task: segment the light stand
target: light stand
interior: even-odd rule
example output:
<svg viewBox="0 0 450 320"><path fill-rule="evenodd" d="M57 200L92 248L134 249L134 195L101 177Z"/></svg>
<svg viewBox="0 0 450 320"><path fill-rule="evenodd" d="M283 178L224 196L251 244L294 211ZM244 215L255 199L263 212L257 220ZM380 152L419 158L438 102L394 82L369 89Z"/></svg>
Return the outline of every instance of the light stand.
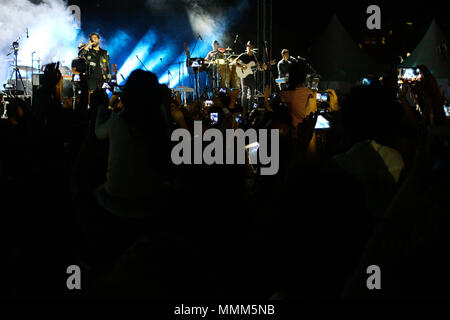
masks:
<svg viewBox="0 0 450 320"><path fill-rule="evenodd" d="M25 86L20 72L18 66L18 57L19 45L18 41L14 41L12 44L12 48L14 51L15 61L14 59L15 66L14 64L15 82L15 90L17 94L19 81L19 78L22 85L24 92L25 95L27 95L26 87Z"/></svg>

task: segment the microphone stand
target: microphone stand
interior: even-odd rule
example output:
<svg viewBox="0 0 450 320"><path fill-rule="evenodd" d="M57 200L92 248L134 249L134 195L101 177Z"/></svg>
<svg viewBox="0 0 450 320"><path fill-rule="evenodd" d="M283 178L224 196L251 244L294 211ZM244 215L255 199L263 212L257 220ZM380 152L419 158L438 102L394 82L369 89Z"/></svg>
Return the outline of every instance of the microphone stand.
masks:
<svg viewBox="0 0 450 320"><path fill-rule="evenodd" d="M252 50L253 54L253 56L254 56L257 63L257 67L253 73L254 79L255 79L256 87L256 91L258 91L258 80L257 82L258 77L256 71L258 71L258 70L261 66L258 60L257 54L256 51ZM254 95L254 93L252 93L252 98Z"/></svg>
<svg viewBox="0 0 450 320"><path fill-rule="evenodd" d="M194 50L193 48L192 53L194 53L197 45L198 43L199 38L200 40L200 35L199 33L196 39L196 42L194 46Z"/></svg>
<svg viewBox="0 0 450 320"><path fill-rule="evenodd" d="M167 68L168 80L167 86L170 88L170 77L172 77L172 75L170 71L170 66L165 65L163 62L163 58L160 58L160 61L163 66L163 67Z"/></svg>
<svg viewBox="0 0 450 320"><path fill-rule="evenodd" d="M137 54L136 57L140 63L143 67L145 71L149 71L148 70L144 64L141 60Z"/></svg>
<svg viewBox="0 0 450 320"><path fill-rule="evenodd" d="M272 89L275 88L276 88L275 79L273 74L272 65L271 63L269 54L267 41L264 42L265 47L265 51L266 59L268 62L268 69L270 76L271 79L270 84L270 92L272 92ZM265 87L265 84L264 85ZM265 88L264 89L265 91Z"/></svg>
<svg viewBox="0 0 450 320"><path fill-rule="evenodd" d="M241 45L245 52L246 46L240 41L240 37L237 37L235 42L236 44L236 41Z"/></svg>

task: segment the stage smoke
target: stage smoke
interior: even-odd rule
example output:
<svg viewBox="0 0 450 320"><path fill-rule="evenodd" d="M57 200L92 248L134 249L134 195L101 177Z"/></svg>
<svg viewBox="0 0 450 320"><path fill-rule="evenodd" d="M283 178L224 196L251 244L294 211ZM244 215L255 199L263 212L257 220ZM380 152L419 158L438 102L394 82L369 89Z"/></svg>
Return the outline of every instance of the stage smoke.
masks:
<svg viewBox="0 0 450 320"><path fill-rule="evenodd" d="M60 0L45 0L37 4L33 3L28 0L0 0L0 28L1 32L0 41L0 86L9 78L11 70L11 62L7 61L15 56L13 55L8 56L12 42L18 40L20 47L18 58L19 60L19 65L24 65L31 66L32 52L37 52L33 55L35 59L40 58L41 65L52 62L61 61L62 65L70 66L71 61L77 54L77 46L81 39L79 30L72 14L67 9L67 5L66 1ZM26 76L23 72L21 76ZM29 37L27 37L27 28L28 32Z"/></svg>
<svg viewBox="0 0 450 320"><path fill-rule="evenodd" d="M185 7L190 23L192 30L196 35L199 34L203 37L208 38L212 37L219 32L221 33L228 23L224 18L223 13L217 6L213 14L206 10L211 7L211 1L199 1L201 0L193 1L183 0Z"/></svg>

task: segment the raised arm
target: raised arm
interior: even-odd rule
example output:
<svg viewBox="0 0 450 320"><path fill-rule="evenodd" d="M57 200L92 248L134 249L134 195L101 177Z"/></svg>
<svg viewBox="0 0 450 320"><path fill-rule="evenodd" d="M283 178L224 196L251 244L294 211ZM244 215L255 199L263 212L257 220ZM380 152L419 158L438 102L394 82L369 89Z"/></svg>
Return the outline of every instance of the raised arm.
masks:
<svg viewBox="0 0 450 320"><path fill-rule="evenodd" d="M98 90L93 93L91 100L91 104L95 107L97 107L97 114L95 126L95 134L98 139L104 139L108 138L109 134L109 129L111 125L111 119L109 115L108 106L109 103L107 95L102 91Z"/></svg>

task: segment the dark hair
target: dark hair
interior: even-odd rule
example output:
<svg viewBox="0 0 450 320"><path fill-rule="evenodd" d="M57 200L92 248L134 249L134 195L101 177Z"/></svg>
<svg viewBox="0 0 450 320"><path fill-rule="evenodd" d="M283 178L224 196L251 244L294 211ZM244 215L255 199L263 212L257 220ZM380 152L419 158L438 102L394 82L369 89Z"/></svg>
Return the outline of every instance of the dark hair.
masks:
<svg viewBox="0 0 450 320"><path fill-rule="evenodd" d="M296 89L298 85L302 84L306 81L307 73L308 68L307 67L306 63L302 61L299 61L292 64L291 67L289 74L289 84L288 89L290 90L294 90Z"/></svg>
<svg viewBox="0 0 450 320"><path fill-rule="evenodd" d="M100 35L98 33L94 32L93 32L89 35L89 39L91 39L92 36L95 35L100 39Z"/></svg>
<svg viewBox="0 0 450 320"><path fill-rule="evenodd" d="M350 145L365 140L374 140L381 144L389 146L393 146L395 137L399 127L403 113L401 107L390 89L377 83L366 86L360 86L352 88L344 98L341 109L342 113L342 127Z"/></svg>
<svg viewBox="0 0 450 320"><path fill-rule="evenodd" d="M149 71L135 70L130 75L125 84L122 95L122 100L124 107L120 115L129 125L131 135L138 139L143 138L149 142L149 146L155 151L154 164L162 167L166 167L168 163L167 155L170 155L170 140L168 128L167 117L163 105L163 91L155 74Z"/></svg>
<svg viewBox="0 0 450 320"><path fill-rule="evenodd" d="M140 126L141 123L145 128L147 126L144 124L153 119L146 118L159 113L155 110L160 107L162 100L159 83L155 74L149 71L136 70L132 72L127 80L123 90L122 101L125 107L125 111L124 116L130 124Z"/></svg>
<svg viewBox="0 0 450 320"><path fill-rule="evenodd" d="M43 77L42 82L42 86L46 87L47 88L52 88L56 86L60 80L62 76L62 75L59 69L59 62L55 63L51 63L46 65L45 64Z"/></svg>

